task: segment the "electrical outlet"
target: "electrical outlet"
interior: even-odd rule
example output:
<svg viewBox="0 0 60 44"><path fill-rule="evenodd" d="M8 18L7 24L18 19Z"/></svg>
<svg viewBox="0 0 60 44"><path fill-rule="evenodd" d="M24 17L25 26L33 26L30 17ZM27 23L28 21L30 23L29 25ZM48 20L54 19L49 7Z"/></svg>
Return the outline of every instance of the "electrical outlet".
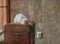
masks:
<svg viewBox="0 0 60 44"><path fill-rule="evenodd" d="M37 37L38 39L42 38L42 32L37 32Z"/></svg>

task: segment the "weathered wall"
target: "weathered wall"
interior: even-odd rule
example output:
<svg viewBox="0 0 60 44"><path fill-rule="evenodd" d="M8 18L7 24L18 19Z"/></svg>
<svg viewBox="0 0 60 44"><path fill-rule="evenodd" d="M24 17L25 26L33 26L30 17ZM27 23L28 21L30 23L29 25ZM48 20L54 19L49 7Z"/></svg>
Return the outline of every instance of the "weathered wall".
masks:
<svg viewBox="0 0 60 44"><path fill-rule="evenodd" d="M13 22L13 19L16 14L21 13L25 14L29 19L30 20L34 21L36 25L35 30L35 32L40 31L43 33L43 38L41 39L37 39L35 36L35 44L60 44L60 0L11 0L11 22Z"/></svg>

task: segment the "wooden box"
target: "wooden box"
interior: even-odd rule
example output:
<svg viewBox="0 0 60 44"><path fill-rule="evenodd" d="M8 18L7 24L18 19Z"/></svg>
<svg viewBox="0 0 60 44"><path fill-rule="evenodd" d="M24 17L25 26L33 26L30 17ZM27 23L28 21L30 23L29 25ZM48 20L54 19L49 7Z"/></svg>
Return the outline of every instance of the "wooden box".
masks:
<svg viewBox="0 0 60 44"><path fill-rule="evenodd" d="M19 25L15 24L7 24L6 26L5 24L5 28L4 39L4 44L30 44L31 40L30 42L31 37L30 39L30 34L29 27L25 25L21 25L17 24Z"/></svg>

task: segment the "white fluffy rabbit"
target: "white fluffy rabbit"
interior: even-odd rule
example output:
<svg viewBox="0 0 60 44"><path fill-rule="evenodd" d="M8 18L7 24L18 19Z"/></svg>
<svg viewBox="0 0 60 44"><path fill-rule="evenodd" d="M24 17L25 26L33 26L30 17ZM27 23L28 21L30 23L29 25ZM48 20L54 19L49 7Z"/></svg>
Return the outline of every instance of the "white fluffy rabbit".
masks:
<svg viewBox="0 0 60 44"><path fill-rule="evenodd" d="M17 24L25 24L28 19L27 18L27 17L22 14L17 14L14 18L14 23Z"/></svg>

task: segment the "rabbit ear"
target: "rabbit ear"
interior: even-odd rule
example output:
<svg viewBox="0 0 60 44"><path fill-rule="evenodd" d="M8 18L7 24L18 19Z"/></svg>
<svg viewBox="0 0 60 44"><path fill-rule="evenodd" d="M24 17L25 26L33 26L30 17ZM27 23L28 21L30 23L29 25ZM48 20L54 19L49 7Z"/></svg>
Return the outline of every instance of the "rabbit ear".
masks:
<svg viewBox="0 0 60 44"><path fill-rule="evenodd" d="M21 24L26 24L26 21L29 19L26 18L24 18L21 20Z"/></svg>

